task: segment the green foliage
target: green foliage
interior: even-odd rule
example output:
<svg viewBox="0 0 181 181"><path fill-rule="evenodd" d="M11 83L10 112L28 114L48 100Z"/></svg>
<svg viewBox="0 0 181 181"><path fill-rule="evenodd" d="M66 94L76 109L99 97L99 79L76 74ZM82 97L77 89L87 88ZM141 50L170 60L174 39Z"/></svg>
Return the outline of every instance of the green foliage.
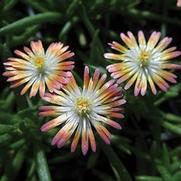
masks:
<svg viewBox="0 0 181 181"><path fill-rule="evenodd" d="M64 148L58 149L51 146L50 141L55 132L53 130L45 134L39 131L41 126L46 120L38 117L38 107L43 103L38 97L30 100L27 96L20 96L17 90L8 90L9 85L5 83L5 79L1 76L0 83L1 87L0 96L0 181L5 181L22 180L29 181L72 180L76 181L89 180L112 181L181 181L181 149L180 145L181 131L181 100L180 96L181 88L181 82L178 75L178 84L172 87L165 93L160 93L155 96L149 94L149 91L145 97L134 97L132 90L123 93L128 101L125 110L125 118L122 124L123 129L120 131L113 131L111 145L106 145L99 140L96 153L90 153L84 158L79 150L75 153L70 153L69 148L69 142ZM1 0L0 5L0 51L1 73L4 71L2 63L13 54L13 50L28 45L31 40L40 39L47 45L51 42L60 41L71 46L71 50L76 54L75 58L76 66L73 72L79 84L82 84L82 71L85 64L90 66L91 71L98 67L103 73L108 62L103 57L103 53L107 51L107 43L113 40L119 41L119 33L130 30L136 34L138 30L142 29L148 35L154 30L161 31L163 36L168 35L174 37L174 43L181 49L180 38L181 24L180 20L181 16L181 10L176 7L176 0L146 0L144 1L138 0L46 0L42 1L34 0Z"/></svg>

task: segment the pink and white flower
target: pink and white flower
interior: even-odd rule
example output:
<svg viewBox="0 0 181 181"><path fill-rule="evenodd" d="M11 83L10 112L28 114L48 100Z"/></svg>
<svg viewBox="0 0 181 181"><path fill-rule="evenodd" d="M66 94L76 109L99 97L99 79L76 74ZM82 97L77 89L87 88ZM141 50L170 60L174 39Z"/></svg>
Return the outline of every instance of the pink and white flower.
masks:
<svg viewBox="0 0 181 181"><path fill-rule="evenodd" d="M181 51L176 51L176 47L166 48L171 42L173 38L165 37L159 42L160 37L161 33L159 32L153 32L150 37L148 41L146 41L145 37L142 31L138 31L138 42L134 35L129 31L126 36L123 32L119 35L125 44L124 46L114 41L108 45L119 53L105 53L104 58L116 60L119 62L114 64L107 66L107 68L113 78L117 79L117 83L126 82L124 89L129 89L135 83L134 90L134 94L136 97L139 93L143 96L145 95L149 86L150 86L152 93L155 94L157 93L157 87L163 91L167 91L170 85L166 82L176 83L177 76L169 70L181 68L181 65L174 64L172 59L177 57L181 55Z"/></svg>
<svg viewBox="0 0 181 181"><path fill-rule="evenodd" d="M93 77L89 77L89 69L86 65L84 73L84 77L83 88L80 88L77 84L72 73L69 83L61 90L53 94L48 93L42 98L54 105L44 106L40 107L40 116L55 116L56 118L44 124L41 128L43 132L51 130L53 128L60 126L61 128L55 136L52 141L52 145L57 145L60 149L72 136L73 138L71 145L71 151L74 152L77 146L80 139L82 151L85 156L89 148L89 142L91 147L92 151L96 152L96 143L94 135L94 129L104 141L105 143L109 144L110 142L111 135L106 126L108 125L121 130L121 125L111 118L116 118L121 119L124 117L121 112L123 108L119 107L126 102L122 97L122 92L121 94L120 89L113 79L106 82L106 74L101 75L98 69L95 70Z"/></svg>
<svg viewBox="0 0 181 181"><path fill-rule="evenodd" d="M35 96L39 90L40 95L42 98L47 88L51 92L61 87L68 82L67 77L68 79L67 72L73 69L74 65L74 61L64 61L75 54L66 50L70 47L65 46L61 43L54 43L50 44L50 45L46 51L44 49L41 41L36 41L38 42L33 41L29 44L31 48L24 47L24 51L15 50L15 54L19 57L12 57L8 58L8 61L4 63L6 71L3 75L9 78L6 81L11 82L11 87L14 88L19 86L25 84L25 85L20 94L22 95L26 93L28 89L32 88L30 92L30 97Z"/></svg>
<svg viewBox="0 0 181 181"><path fill-rule="evenodd" d="M177 7L181 7L181 0L177 0Z"/></svg>

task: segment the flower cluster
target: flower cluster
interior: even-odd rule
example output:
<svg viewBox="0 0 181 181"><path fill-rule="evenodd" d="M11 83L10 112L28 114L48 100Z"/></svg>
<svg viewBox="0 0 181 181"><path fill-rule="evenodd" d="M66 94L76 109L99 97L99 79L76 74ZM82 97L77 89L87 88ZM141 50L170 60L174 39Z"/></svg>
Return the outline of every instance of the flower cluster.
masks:
<svg viewBox="0 0 181 181"><path fill-rule="evenodd" d="M161 32L153 32L147 42L143 31L138 31L138 41L130 31L127 35L121 32L120 36L125 45L119 43L114 41L108 45L118 53L105 53L104 58L115 60L118 62L107 66L108 72L110 72L112 79L106 82L107 74L101 74L99 69L94 70L93 76L90 76L88 65L85 67L84 72L83 85L79 87L71 71L74 67L74 61L66 60L72 58L74 53L68 50L69 46L65 46L61 43L52 43L45 52L41 41L32 41L29 48L24 46L24 51L15 50L16 57L11 57L4 63L5 69L4 76L8 77L7 81L11 83L12 88L25 85L19 94L23 95L30 89L29 97L35 96L39 90L40 98L52 104L40 107L39 115L44 117L53 116L54 118L46 123L41 127L41 131L45 132L57 127L61 128L54 137L51 144L60 148L72 138L71 147L71 152L75 151L79 142L81 142L81 150L84 155L88 153L89 145L94 153L96 150L95 131L103 139L106 144L110 144L111 134L107 128L109 126L117 129L121 129L121 125L117 122L124 117L122 112L123 110L122 105L126 102L123 98L120 86L125 81L124 89L126 90L134 85L134 96L141 94L143 97L147 92L149 86L153 94L156 94L158 88L163 91L167 91L169 87L168 82L172 83L176 83L177 76L171 70L181 68L181 65L171 63L172 59L181 55L181 52L176 50L176 47L167 48L173 39L166 37L159 41Z"/></svg>

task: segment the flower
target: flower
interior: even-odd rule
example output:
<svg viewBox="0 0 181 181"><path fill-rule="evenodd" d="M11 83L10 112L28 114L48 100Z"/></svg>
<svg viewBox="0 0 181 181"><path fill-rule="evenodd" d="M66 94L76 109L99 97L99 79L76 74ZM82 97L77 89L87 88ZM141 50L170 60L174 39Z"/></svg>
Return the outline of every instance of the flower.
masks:
<svg viewBox="0 0 181 181"><path fill-rule="evenodd" d="M119 34L121 38L126 45L126 47L118 43L113 41L113 42L109 44L111 48L118 51L118 54L110 53L105 53L104 57L108 59L113 59L121 62L107 66L107 68L111 75L114 79L118 79L117 84L127 81L126 85L125 85L124 89L128 89L135 83L134 91L134 95L137 96L140 92L142 96L146 95L147 88L149 83L151 90L153 94L157 94L156 85L163 91L167 91L169 87L168 81L172 83L176 83L176 75L169 71L169 69L174 69L181 68L181 65L177 65L169 62L173 58L178 57L181 53L180 51L175 51L177 47L173 47L166 49L166 48L171 42L173 38L165 37L159 43L160 36L160 32L153 32L149 39L146 43L145 37L142 31L138 31L138 42L132 33L130 32L127 33L127 37L124 33Z"/></svg>
<svg viewBox="0 0 181 181"><path fill-rule="evenodd" d="M19 58L13 58L15 57L8 58L8 61L4 63L6 71L2 74L8 77L7 81L11 82L11 87L14 88L19 86L23 84L26 84L22 90L20 94L24 95L31 86L30 97L35 96L39 89L40 96L42 97L44 95L46 88L51 92L61 87L68 82L67 77L67 71L72 70L74 66L74 61L64 61L75 54L66 50L70 47L65 46L61 43L51 43L45 53L42 43L40 40L36 42L34 41L30 42L31 49L27 47L24 47L24 52L15 49L15 53Z"/></svg>
<svg viewBox="0 0 181 181"><path fill-rule="evenodd" d="M177 0L177 7L181 7L181 0Z"/></svg>
<svg viewBox="0 0 181 181"><path fill-rule="evenodd" d="M90 141L91 148L94 153L96 150L96 144L95 139L92 128L94 128L105 142L105 143L109 144L111 135L105 126L108 125L121 130L121 125L111 119L114 118L122 118L124 117L122 113L119 112L123 109L119 106L126 102L123 98L117 83L116 85L114 80L111 80L105 83L106 78L106 74L100 75L100 71L96 69L92 78L89 77L89 69L86 65L84 72L84 76L83 89L78 86L72 74L69 83L61 90L53 94L49 93L45 94L43 99L53 104L49 106L41 106L39 115L44 116L58 116L50 121L44 124L40 129L44 132L61 125L61 128L55 136L52 141L52 145L56 145L60 148L68 141L71 136L73 136L73 140L71 146L71 152L75 151L80 138L81 136L81 144L82 152L85 156L88 150L89 144Z"/></svg>

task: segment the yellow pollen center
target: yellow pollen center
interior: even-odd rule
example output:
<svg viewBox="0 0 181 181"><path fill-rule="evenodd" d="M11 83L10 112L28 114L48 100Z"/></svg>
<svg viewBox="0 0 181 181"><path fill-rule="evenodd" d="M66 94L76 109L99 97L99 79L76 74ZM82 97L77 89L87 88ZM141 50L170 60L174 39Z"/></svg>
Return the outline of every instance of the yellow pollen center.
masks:
<svg viewBox="0 0 181 181"><path fill-rule="evenodd" d="M139 56L140 64L141 68L142 66L146 66L148 63L150 56L150 52L146 51L142 51Z"/></svg>
<svg viewBox="0 0 181 181"><path fill-rule="evenodd" d="M44 57L36 57L34 60L35 65L38 69L42 69L44 65L44 61L45 61Z"/></svg>
<svg viewBox="0 0 181 181"><path fill-rule="evenodd" d="M86 116L90 111L90 101L88 99L82 98L78 98L76 102L76 109L79 115L80 114L82 116Z"/></svg>

